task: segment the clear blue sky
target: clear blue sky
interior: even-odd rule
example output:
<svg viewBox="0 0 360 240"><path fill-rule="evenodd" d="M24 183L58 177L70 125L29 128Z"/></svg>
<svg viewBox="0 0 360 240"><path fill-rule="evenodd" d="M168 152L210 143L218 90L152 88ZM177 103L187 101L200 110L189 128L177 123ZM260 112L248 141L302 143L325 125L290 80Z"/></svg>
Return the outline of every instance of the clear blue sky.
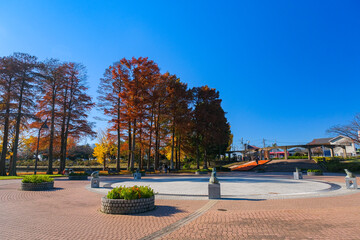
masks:
<svg viewBox="0 0 360 240"><path fill-rule="evenodd" d="M90 94L95 97L98 83L106 67L123 57L146 56L158 63L162 71L176 74L191 87L205 85L218 89L237 145L242 137L252 144L259 145L264 137L269 144L275 140L280 144L303 143L317 137L326 137L326 129L335 124L348 122L360 109L359 103L360 71L360 1L252 1L138 1L32 1L0 0L0 56L9 55L16 51L30 53L42 59L53 57L61 60L81 62L88 68ZM97 122L97 128L104 128L105 123ZM93 111L92 116L100 113Z"/></svg>

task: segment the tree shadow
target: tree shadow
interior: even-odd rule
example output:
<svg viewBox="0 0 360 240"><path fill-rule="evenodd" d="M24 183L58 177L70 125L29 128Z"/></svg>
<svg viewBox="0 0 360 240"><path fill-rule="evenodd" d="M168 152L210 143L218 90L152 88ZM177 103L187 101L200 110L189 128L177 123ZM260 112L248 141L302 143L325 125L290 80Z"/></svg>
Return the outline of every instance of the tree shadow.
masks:
<svg viewBox="0 0 360 240"><path fill-rule="evenodd" d="M230 197L225 197L227 198L222 198L217 200L235 200L250 201L264 201L268 199L256 199L246 198Z"/></svg>
<svg viewBox="0 0 360 240"><path fill-rule="evenodd" d="M167 206L161 205L159 206L155 206L155 209L148 212L136 214L133 215L140 216L147 216L162 217L171 216L178 213L184 212L184 211L176 207L172 206Z"/></svg>

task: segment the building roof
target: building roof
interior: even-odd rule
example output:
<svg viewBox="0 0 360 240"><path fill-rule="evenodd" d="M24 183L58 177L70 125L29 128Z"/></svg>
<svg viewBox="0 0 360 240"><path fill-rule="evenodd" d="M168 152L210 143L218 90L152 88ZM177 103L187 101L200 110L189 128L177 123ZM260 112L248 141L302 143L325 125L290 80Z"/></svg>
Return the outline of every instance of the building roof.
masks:
<svg viewBox="0 0 360 240"><path fill-rule="evenodd" d="M326 145L330 145L330 140L333 138L316 138L318 139L314 139L310 142L306 144L309 145L318 145L322 144Z"/></svg>
<svg viewBox="0 0 360 240"><path fill-rule="evenodd" d="M330 140L331 143L335 143L340 140L342 139L346 139L348 143L349 142L353 142L355 141L350 138L342 135L338 135L340 136L335 137Z"/></svg>
<svg viewBox="0 0 360 240"><path fill-rule="evenodd" d="M308 151L304 148L297 147L295 148L294 148L288 151L289 152L295 153L298 152L306 152Z"/></svg>

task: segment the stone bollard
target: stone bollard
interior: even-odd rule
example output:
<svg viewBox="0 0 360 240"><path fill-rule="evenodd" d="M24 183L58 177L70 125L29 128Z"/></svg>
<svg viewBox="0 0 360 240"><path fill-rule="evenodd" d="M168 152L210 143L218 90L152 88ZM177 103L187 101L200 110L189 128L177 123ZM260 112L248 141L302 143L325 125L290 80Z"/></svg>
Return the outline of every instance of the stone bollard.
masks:
<svg viewBox="0 0 360 240"><path fill-rule="evenodd" d="M298 180L303 179L302 172L300 172L298 168L296 168L296 172L293 172L293 174L294 180Z"/></svg>
<svg viewBox="0 0 360 240"><path fill-rule="evenodd" d="M221 197L221 193L220 184L216 176L216 168L213 168L213 170L211 174L211 177L209 181L208 188L208 198L211 199L220 199Z"/></svg>
<svg viewBox="0 0 360 240"><path fill-rule="evenodd" d="M359 188L357 186L357 181L356 177L352 178L345 177L346 187L348 189L355 189Z"/></svg>
<svg viewBox="0 0 360 240"><path fill-rule="evenodd" d="M220 183L209 183L208 186L208 199L220 199L221 197Z"/></svg>
<svg viewBox="0 0 360 240"><path fill-rule="evenodd" d="M133 173L134 179L135 180L140 180L141 178L141 173L140 173L138 168L134 174Z"/></svg>
<svg viewBox="0 0 360 240"><path fill-rule="evenodd" d="M357 180L355 175L347 169L344 169L345 173L346 171L347 176L345 177L346 187L348 189L355 189L359 188L357 186Z"/></svg>
<svg viewBox="0 0 360 240"><path fill-rule="evenodd" d="M97 171L96 171L92 173L91 176L91 188L99 188L100 184L99 172Z"/></svg>

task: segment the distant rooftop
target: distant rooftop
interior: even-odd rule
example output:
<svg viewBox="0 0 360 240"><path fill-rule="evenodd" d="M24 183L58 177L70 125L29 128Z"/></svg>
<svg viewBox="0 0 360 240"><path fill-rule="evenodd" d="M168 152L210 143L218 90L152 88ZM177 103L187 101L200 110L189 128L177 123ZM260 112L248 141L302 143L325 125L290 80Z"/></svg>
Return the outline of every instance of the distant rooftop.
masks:
<svg viewBox="0 0 360 240"><path fill-rule="evenodd" d="M324 144L328 144L329 146L330 142L330 140L333 138L316 138L318 139L313 139L312 141L307 144L308 145L313 145Z"/></svg>

